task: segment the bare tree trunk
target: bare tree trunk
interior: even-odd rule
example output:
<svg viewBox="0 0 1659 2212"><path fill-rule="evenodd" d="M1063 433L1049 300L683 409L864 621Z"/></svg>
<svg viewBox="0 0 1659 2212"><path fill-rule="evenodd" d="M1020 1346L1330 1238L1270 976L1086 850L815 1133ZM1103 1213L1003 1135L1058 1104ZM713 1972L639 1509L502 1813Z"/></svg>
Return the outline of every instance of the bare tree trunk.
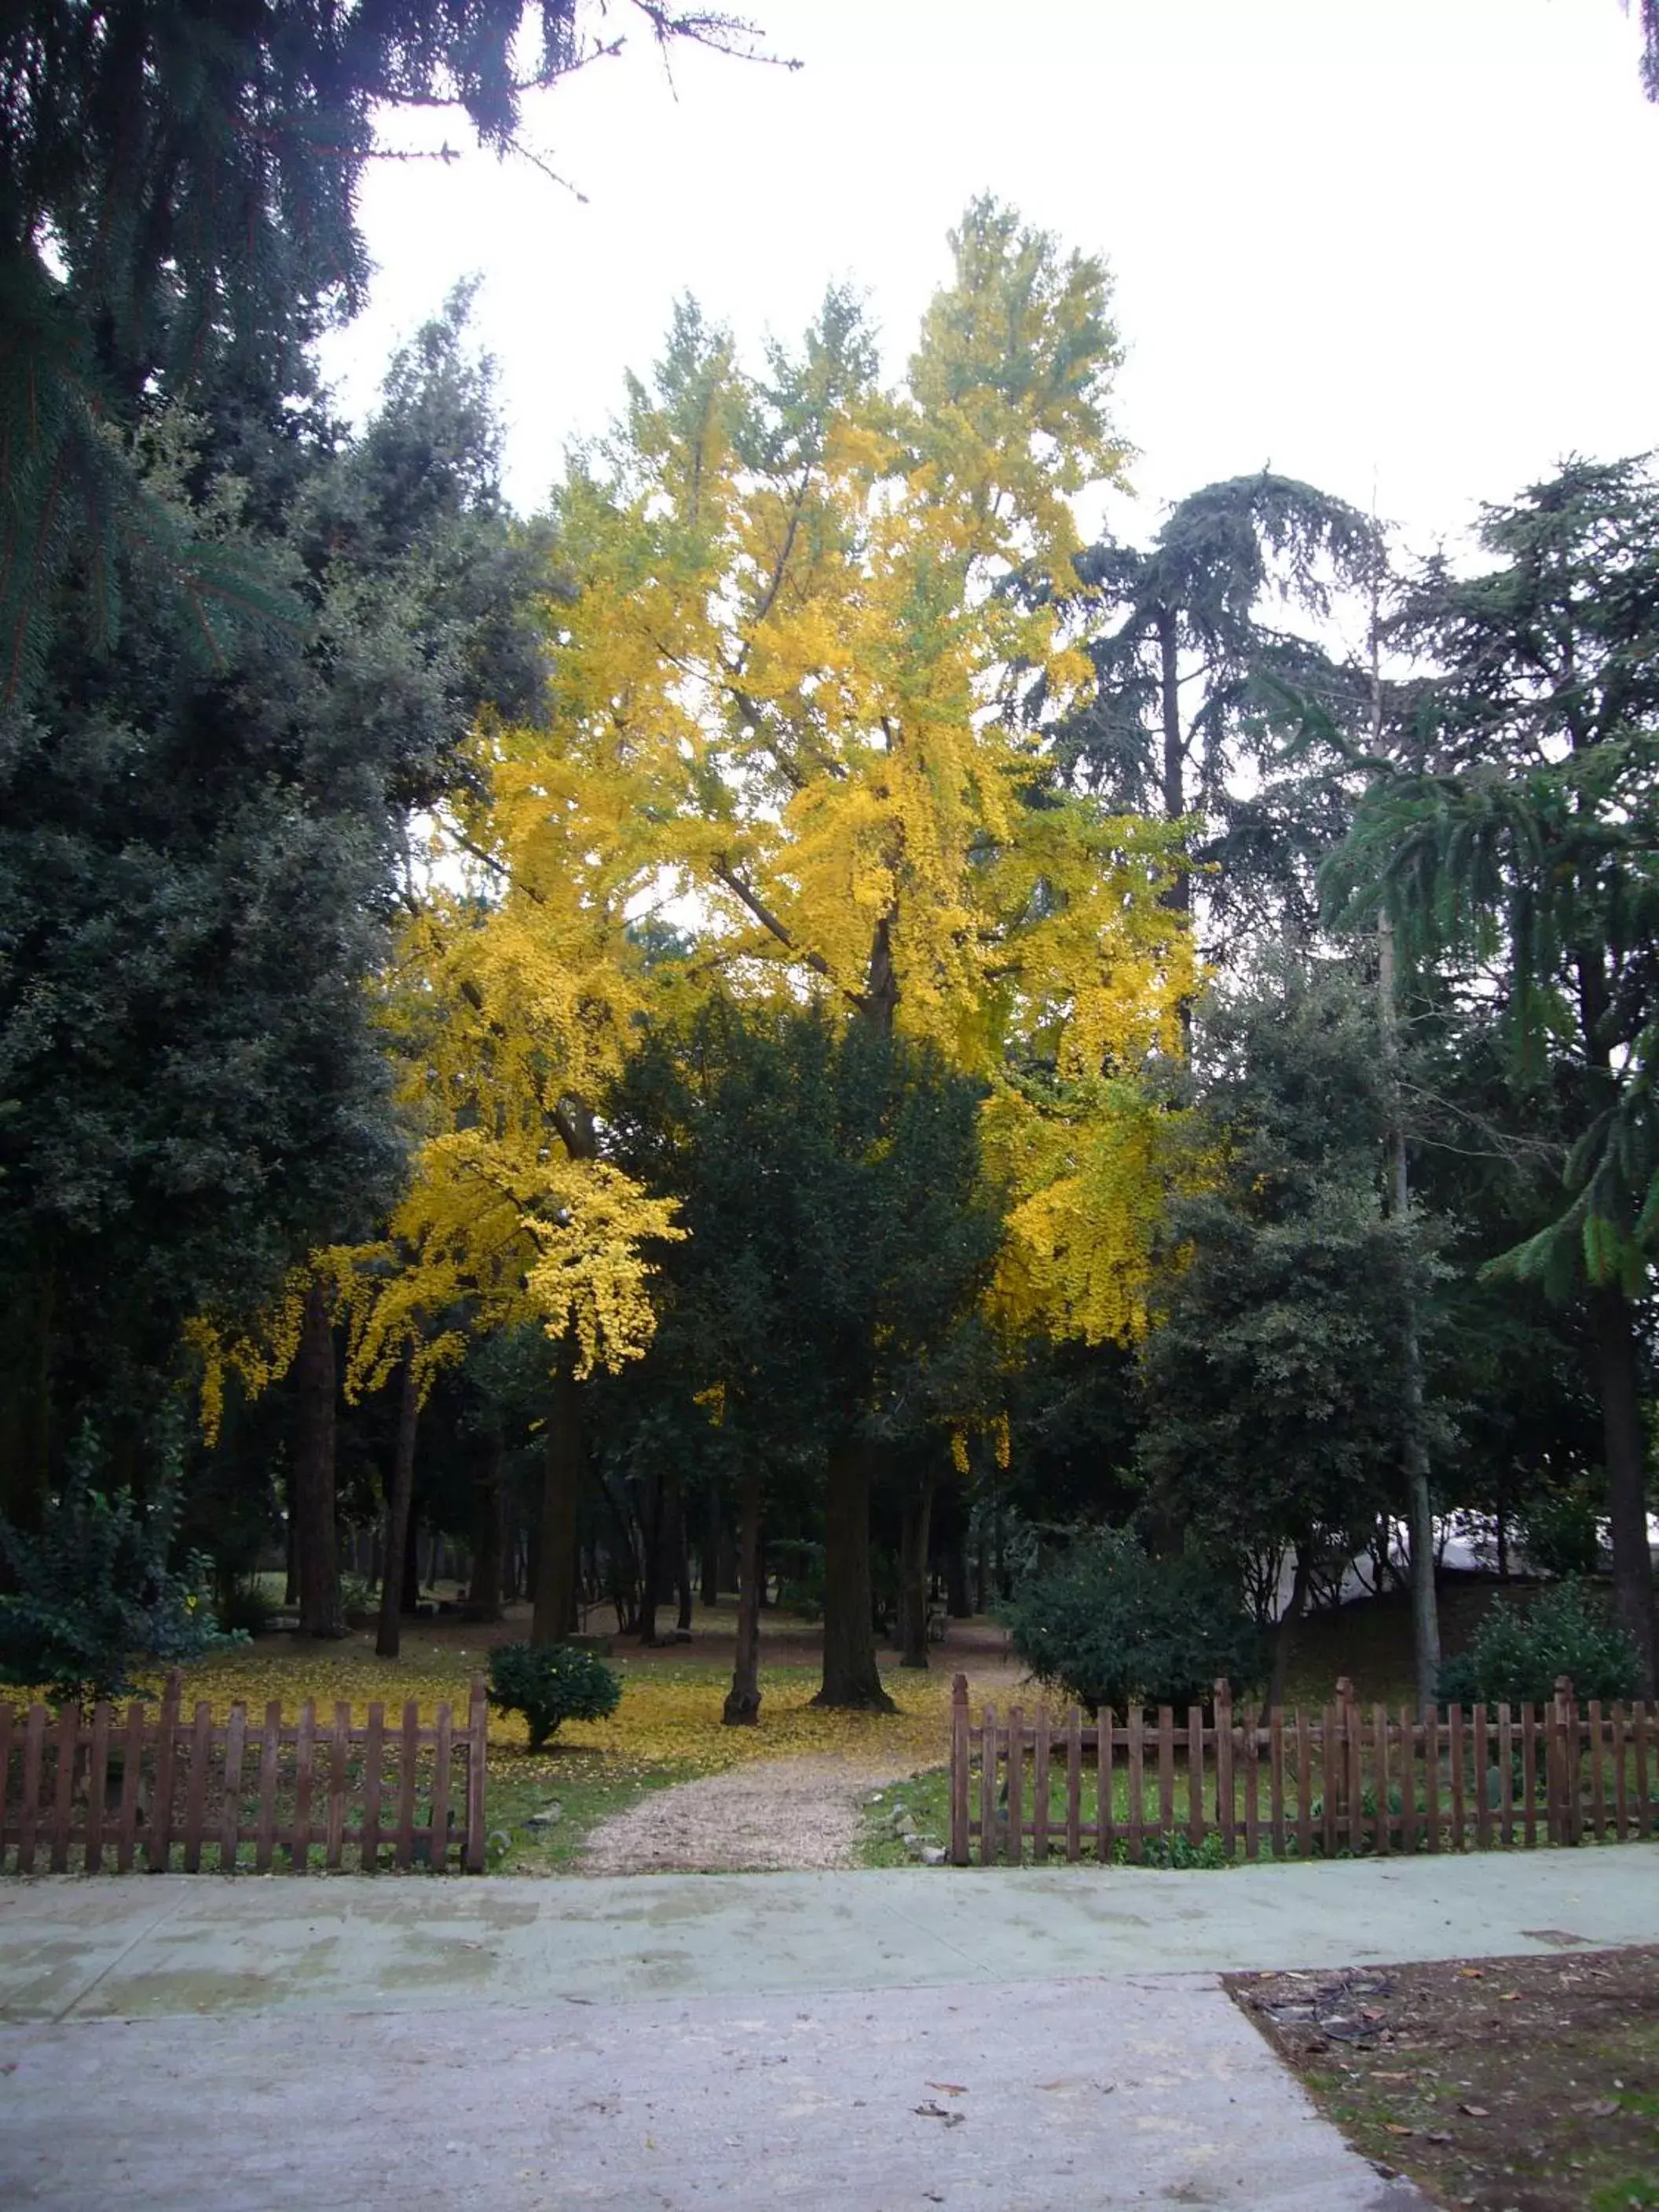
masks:
<svg viewBox="0 0 1659 2212"><path fill-rule="evenodd" d="M641 1567L639 1621L641 1643L650 1647L658 1642L656 1620L663 1578L665 1521L665 1480L659 1468L649 1476L641 1520Z"/></svg>
<svg viewBox="0 0 1659 2212"><path fill-rule="evenodd" d="M297 1357L297 1413L293 1488L300 1633L320 1638L338 1639L346 1634L340 1585L336 1521L335 1453L336 1358L329 1302L320 1280L313 1277L307 1291Z"/></svg>
<svg viewBox="0 0 1659 2212"><path fill-rule="evenodd" d="M412 1496L419 1402L413 1346L406 1352L402 1364L398 1415L386 1512L386 1551L388 1559L402 1559L406 1547ZM380 1592L375 1650L379 1657L398 1659L400 1650L401 1594L397 1586L397 1577L386 1576Z"/></svg>
<svg viewBox="0 0 1659 2212"><path fill-rule="evenodd" d="M1614 1285L1592 1290L1589 1301L1602 1416L1608 1484L1615 1614L1634 1642L1642 1670L1644 1697L1652 1696L1655 1688L1653 1582L1645 1488L1645 1455L1635 1338L1630 1304Z"/></svg>
<svg viewBox="0 0 1659 2212"><path fill-rule="evenodd" d="M754 1725L758 1720L761 1705L759 1682L759 1584L762 1553L761 1534L762 1492L758 1468L751 1465L744 1468L740 1508L738 1626L732 1681L723 1708L723 1723L729 1725Z"/></svg>
<svg viewBox="0 0 1659 2212"><path fill-rule="evenodd" d="M890 1711L896 1710L880 1681L875 1651L869 1530L870 1468L868 1449L860 1440L838 1439L829 1447L825 1497L825 1601L822 1686L813 1702L818 1705Z"/></svg>
<svg viewBox="0 0 1659 2212"><path fill-rule="evenodd" d="M580 1387L575 1380L574 1347L562 1345L552 1381L545 1443L545 1470L531 1642L539 1646L563 1642L577 1632L578 1504L583 1454Z"/></svg>
<svg viewBox="0 0 1659 2212"><path fill-rule="evenodd" d="M930 1476L903 1503L901 1539L901 1583L900 1597L901 1664L903 1668L927 1669L929 1665L927 1645L928 1591L927 1578L930 1524L934 1484Z"/></svg>

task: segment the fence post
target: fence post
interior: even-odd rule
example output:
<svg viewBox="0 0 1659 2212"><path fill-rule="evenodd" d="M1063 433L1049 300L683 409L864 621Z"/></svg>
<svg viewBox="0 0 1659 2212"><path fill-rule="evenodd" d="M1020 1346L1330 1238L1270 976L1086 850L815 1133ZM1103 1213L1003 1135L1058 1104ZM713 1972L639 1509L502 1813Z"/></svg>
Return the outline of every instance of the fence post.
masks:
<svg viewBox="0 0 1659 2212"><path fill-rule="evenodd" d="M1234 1856L1236 1848L1233 1716L1230 1680L1219 1677L1214 1683L1214 1735L1216 1755L1216 1817L1224 1853L1230 1861Z"/></svg>
<svg viewBox="0 0 1659 2212"><path fill-rule="evenodd" d="M1580 1805L1578 1725L1572 1682L1564 1674L1556 1680L1554 1704L1555 1734L1559 1746L1558 1759L1560 1799L1559 1843L1577 1845L1582 1839L1582 1809Z"/></svg>
<svg viewBox="0 0 1659 2212"><path fill-rule="evenodd" d="M466 1873L483 1872L486 1846L485 1809L488 1708L484 1682L476 1678L471 1686L469 1711L469 1747L466 1772L466 1833L463 1866Z"/></svg>
<svg viewBox="0 0 1659 2212"><path fill-rule="evenodd" d="M969 1744L967 1675L960 1671L954 1675L952 1687L951 1771L951 1863L958 1866L967 1865L969 1857Z"/></svg>

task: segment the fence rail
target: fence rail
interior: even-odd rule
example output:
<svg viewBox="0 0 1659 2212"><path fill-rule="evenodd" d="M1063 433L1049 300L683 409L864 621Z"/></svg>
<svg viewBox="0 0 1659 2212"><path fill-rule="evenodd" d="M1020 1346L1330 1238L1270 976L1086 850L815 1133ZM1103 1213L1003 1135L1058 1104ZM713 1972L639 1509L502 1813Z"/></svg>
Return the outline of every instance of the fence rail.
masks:
<svg viewBox="0 0 1659 2212"><path fill-rule="evenodd" d="M308 1701L291 1722L272 1701L256 1722L240 1704L220 1723L204 1701L185 1715L178 1675L168 1678L159 1711L99 1703L88 1716L68 1704L55 1716L39 1702L24 1710L0 1705L0 1873L170 1871L199 1871L340 1869L350 1852L356 1869L373 1873L385 1864L477 1873L483 1868L487 1704L483 1683L474 1682L463 1724L443 1703L426 1726L412 1700L389 1726L383 1705L371 1704L361 1727L343 1703L324 1720Z"/></svg>
<svg viewBox="0 0 1659 2212"><path fill-rule="evenodd" d="M1645 1704L1579 1706L1565 1676L1545 1706L1451 1707L1438 1716L1359 1705L1346 1677L1323 1711L1237 1714L1226 1681L1217 1682L1212 1708L1191 1707L1182 1723L1169 1707L1085 1720L1076 1706L1057 1723L1045 1708L969 1716L966 1676L956 1675L953 1693L951 1771L951 1863L1023 1862L1028 1839L1032 1858L1179 1863L1206 1852L1224 1859L1421 1852L1632 1840L1659 1830L1659 1714Z"/></svg>

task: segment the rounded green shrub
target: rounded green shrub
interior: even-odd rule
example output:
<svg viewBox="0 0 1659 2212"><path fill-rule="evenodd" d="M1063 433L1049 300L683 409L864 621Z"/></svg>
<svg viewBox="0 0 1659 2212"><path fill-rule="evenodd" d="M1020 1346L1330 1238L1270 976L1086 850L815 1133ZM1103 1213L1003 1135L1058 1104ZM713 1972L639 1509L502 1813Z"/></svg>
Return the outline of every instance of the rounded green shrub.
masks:
<svg viewBox="0 0 1659 2212"><path fill-rule="evenodd" d="M1077 1546L1060 1564L1031 1576L999 1612L1016 1651L1040 1682L1060 1689L1087 1709L1168 1705L1178 1710L1208 1701L1218 1677L1242 1693L1266 1679L1267 1641L1231 1589L1201 1561L1192 1557L1153 1559L1130 1539L1114 1534Z"/></svg>
<svg viewBox="0 0 1659 2212"><path fill-rule="evenodd" d="M1567 1676L1579 1701L1626 1699L1641 1694L1641 1668L1635 1646L1599 1594L1581 1583L1567 1582L1543 1590L1526 1609L1509 1600L1498 1599L1486 1613L1468 1651L1443 1663L1437 1685L1442 1705L1546 1704L1553 1697L1557 1678Z"/></svg>
<svg viewBox="0 0 1659 2212"><path fill-rule="evenodd" d="M490 1655L489 1703L498 1711L525 1716L532 1751L540 1750L564 1721L607 1718L615 1710L622 1694L621 1677L593 1654L568 1644L538 1646L520 1643L496 1646Z"/></svg>

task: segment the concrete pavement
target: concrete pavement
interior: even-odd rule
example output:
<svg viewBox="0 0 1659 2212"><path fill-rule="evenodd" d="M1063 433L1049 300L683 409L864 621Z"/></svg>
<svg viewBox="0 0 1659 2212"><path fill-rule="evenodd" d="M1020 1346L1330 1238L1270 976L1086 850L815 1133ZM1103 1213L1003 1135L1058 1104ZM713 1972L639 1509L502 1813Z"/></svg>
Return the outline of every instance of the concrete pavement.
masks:
<svg viewBox="0 0 1659 2212"><path fill-rule="evenodd" d="M941 2204L1000 2212L1161 2203L1291 2212L1374 2212L1419 2202L1350 2152L1216 1986L1220 1969L1333 1965L1659 1941L1659 1848L1166 1874L1092 1868L655 1877L592 1881L135 1878L0 1884L0 2203L76 2212L117 2201L129 2212L275 2212L275 2208L573 2207L800 2207L896 2212Z"/></svg>

